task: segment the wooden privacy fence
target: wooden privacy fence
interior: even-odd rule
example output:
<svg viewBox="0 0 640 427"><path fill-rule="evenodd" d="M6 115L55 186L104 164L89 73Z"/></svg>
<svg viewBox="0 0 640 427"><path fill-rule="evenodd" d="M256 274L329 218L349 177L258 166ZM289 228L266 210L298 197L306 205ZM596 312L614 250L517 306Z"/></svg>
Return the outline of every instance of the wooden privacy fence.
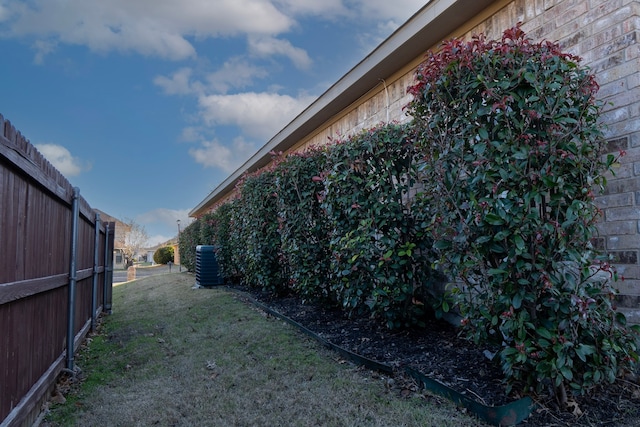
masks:
<svg viewBox="0 0 640 427"><path fill-rule="evenodd" d="M46 400L59 374L64 370L75 372L74 353L79 343L96 324L96 318L100 312L111 310L111 297L113 257L114 223L101 222L99 217L62 174L56 169L0 114L0 426L31 425L38 415L42 402Z"/></svg>

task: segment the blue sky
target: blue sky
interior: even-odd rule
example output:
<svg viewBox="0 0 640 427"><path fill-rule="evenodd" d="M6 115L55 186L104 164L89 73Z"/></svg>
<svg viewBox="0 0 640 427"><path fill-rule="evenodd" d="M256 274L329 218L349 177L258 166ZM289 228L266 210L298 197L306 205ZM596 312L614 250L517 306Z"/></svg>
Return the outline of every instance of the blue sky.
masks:
<svg viewBox="0 0 640 427"><path fill-rule="evenodd" d="M258 149L425 4L424 0L0 0L0 113L14 124L80 191L91 206L126 221L132 220L145 227L152 245L176 236L178 218L184 226L189 221L187 213Z"/></svg>

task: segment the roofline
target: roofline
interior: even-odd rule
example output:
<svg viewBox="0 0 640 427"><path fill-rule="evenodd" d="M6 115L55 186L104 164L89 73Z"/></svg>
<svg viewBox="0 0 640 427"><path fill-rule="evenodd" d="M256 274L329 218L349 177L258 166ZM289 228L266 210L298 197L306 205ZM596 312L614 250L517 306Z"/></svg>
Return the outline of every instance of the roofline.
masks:
<svg viewBox="0 0 640 427"><path fill-rule="evenodd" d="M426 53L427 49L439 43L450 34L496 0L432 0L327 90L272 138L241 166L213 190L208 196L189 212L190 218L205 214L209 207L222 199L232 190L243 175L257 170L267 165L271 160L271 152L285 151L350 105L398 69Z"/></svg>

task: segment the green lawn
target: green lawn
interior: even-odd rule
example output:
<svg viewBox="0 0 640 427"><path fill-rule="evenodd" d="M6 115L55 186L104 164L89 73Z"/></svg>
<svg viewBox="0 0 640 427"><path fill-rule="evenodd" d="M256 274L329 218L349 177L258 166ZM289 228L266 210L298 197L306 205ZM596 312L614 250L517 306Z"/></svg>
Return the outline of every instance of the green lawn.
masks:
<svg viewBox="0 0 640 427"><path fill-rule="evenodd" d="M50 426L404 426L477 426L484 425L444 399L415 390L403 398L387 377L350 364L285 323L268 316L222 289L193 289L194 276L184 273L150 277L116 286L113 293L113 315L105 317L99 335L93 337L76 359L85 380L67 395L67 403L53 405L44 425Z"/></svg>

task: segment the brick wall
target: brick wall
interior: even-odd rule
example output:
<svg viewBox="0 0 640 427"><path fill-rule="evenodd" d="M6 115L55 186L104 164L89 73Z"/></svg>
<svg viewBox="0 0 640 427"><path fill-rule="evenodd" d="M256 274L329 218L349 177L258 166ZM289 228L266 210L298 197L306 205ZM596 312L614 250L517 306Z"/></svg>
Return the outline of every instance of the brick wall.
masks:
<svg viewBox="0 0 640 427"><path fill-rule="evenodd" d="M483 32L490 38L499 38L503 30L517 22L522 22L524 31L535 40L547 40L559 42L564 51L580 56L583 64L592 69L600 85L599 98L605 102L602 118L608 143L607 151L613 153L626 152L614 176L608 177L608 185L605 193L597 198L598 205L603 210L604 216L599 226L598 244L611 255L619 273L625 278L616 284L620 292L619 305L633 323L640 323L640 265L638 261L640 246L640 65L639 60L640 0L517 0L511 2L488 20L472 28L464 37Z"/></svg>
<svg viewBox="0 0 640 427"><path fill-rule="evenodd" d="M414 76L415 68L410 69L385 81L381 80L377 86L373 88L366 97L343 114L338 116L315 134L306 139L301 145L295 146L292 150L299 150L311 146L317 146L328 143L329 139L344 138L364 129L369 129L381 123L397 121L402 123L410 119L404 114L403 107L411 100L406 91L407 87L414 83Z"/></svg>
<svg viewBox="0 0 640 427"><path fill-rule="evenodd" d="M542 0L530 1L518 0L509 5L507 14L515 14L516 20L524 22L523 28L531 37L559 41L563 49L583 58L583 63L592 69L600 86L599 97L606 102L602 116L609 152L626 152L614 177L610 177L605 194L597 198L597 202L605 215L599 227L600 236L599 243L612 255L618 271L625 279L616 284L621 293L619 305L633 323L640 323L640 266L639 262L640 238L640 62L639 58L640 0Z"/></svg>
<svg viewBox="0 0 640 427"><path fill-rule="evenodd" d="M498 2L504 6L480 22L454 32L460 37L468 40L473 34L484 33L489 38L499 38L505 29L522 21L524 31L534 40L558 41L564 50L582 57L584 65L589 66L595 74L600 85L599 97L607 103L603 111L603 121L609 152L626 151L615 176L610 177L606 192L596 200L605 215L599 227L598 243L612 255L616 266L624 280L617 283L620 293L619 306L634 323L640 323L640 64L639 54L640 0L515 0ZM387 121L407 121L402 109L409 101L406 89L413 81L415 67L407 67L406 71L382 81L356 104L294 149L326 143L329 138L343 137Z"/></svg>

